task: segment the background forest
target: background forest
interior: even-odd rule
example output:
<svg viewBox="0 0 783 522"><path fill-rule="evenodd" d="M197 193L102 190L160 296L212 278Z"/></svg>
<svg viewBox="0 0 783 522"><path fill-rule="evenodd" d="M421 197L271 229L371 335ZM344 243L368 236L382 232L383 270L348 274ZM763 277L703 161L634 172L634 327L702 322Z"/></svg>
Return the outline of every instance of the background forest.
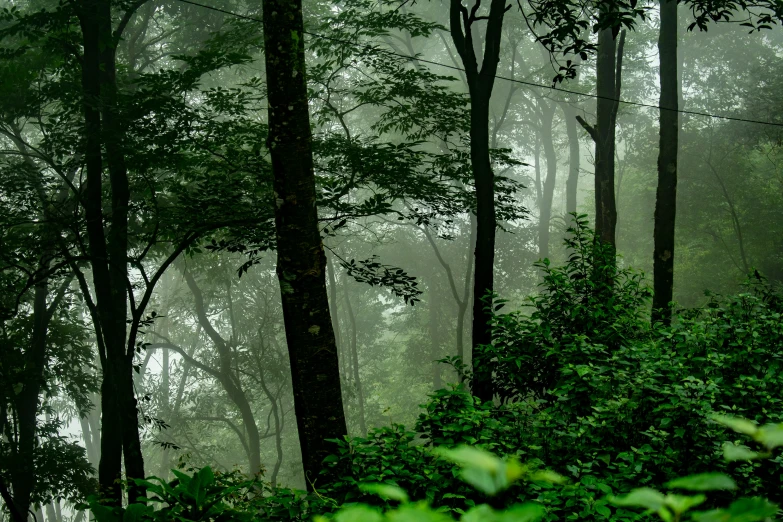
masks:
<svg viewBox="0 0 783 522"><path fill-rule="evenodd" d="M648 508L670 522L700 502L712 509L734 500L734 512L703 511L693 519L748 521L774 517L781 495L780 436L757 426L782 421L783 131L780 72L783 68L783 5L777 0L644 3L630 0L0 0L0 520L45 522L109 521L159 517L182 520L253 518L307 520L324 514L344 520L374 520L399 503L432 521L473 511L472 520L598 519L639 519L633 506ZM659 488L677 477L714 471L706 497L609 499L639 486ZM155 512L125 507L144 496L162 499L169 508ZM431 447L483 447L489 454L433 453ZM770 500L736 507L736 493ZM358 501L366 512L337 512ZM362 487L379 481L394 489Z"/></svg>

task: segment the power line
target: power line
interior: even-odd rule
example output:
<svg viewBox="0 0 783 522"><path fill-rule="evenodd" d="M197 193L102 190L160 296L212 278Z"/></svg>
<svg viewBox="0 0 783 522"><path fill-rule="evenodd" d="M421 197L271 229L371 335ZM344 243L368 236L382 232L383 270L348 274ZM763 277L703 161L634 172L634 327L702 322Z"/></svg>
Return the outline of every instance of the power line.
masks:
<svg viewBox="0 0 783 522"><path fill-rule="evenodd" d="M614 101L628 105L676 112L682 114L699 116L778 127L783 127L783 123L758 120L687 110L674 110L656 105L619 99L571 90L533 82L511 78L500 75L494 75L498 79L531 87L548 89L553 91L576 95L590 98ZM381 53L411 61L416 61L465 73L464 68L432 61L417 57L376 48L369 45L356 43L307 31L303 31L306 35L320 39L348 45L363 47L377 53ZM241 14L189 0L176 0L181 2L254 22L263 23L262 19Z"/></svg>

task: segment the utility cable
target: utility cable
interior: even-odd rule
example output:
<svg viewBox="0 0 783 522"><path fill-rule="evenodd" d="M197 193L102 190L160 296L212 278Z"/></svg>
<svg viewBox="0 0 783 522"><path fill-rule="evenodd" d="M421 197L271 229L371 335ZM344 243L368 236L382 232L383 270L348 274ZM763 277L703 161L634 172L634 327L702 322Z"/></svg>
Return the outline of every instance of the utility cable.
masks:
<svg viewBox="0 0 783 522"><path fill-rule="evenodd" d="M630 101L594 94L586 93L528 81L515 79L500 75L495 75L495 78L513 83L539 88L596 99L603 99L633 106L676 112L682 114L692 115L734 121L779 127L783 127L783 123L774 122L707 113L698 111L671 109L652 104ZM302 32L307 35L316 38L343 44L361 47L377 53L436 66L465 73L463 68L428 60L422 58L389 51L365 44L359 44L338 38L331 37L307 31ZM189 0L176 0L181 2L254 22L263 23L262 19L237 13Z"/></svg>

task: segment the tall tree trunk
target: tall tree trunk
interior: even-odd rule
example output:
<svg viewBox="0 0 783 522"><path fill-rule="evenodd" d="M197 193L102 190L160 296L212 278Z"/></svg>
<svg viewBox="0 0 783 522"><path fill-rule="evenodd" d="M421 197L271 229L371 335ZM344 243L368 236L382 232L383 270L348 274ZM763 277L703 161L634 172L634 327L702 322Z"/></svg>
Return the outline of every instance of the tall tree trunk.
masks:
<svg viewBox="0 0 783 522"><path fill-rule="evenodd" d="M616 210L614 180L615 118L618 92L616 90L616 55L617 43L612 33L612 28L600 30L598 37L597 68L597 115L595 151L595 190L596 212L595 231L601 242L612 246L616 246Z"/></svg>
<svg viewBox="0 0 783 522"><path fill-rule="evenodd" d="M496 227L494 179L489 152L489 103L498 66L504 14L510 6L506 6L505 0L492 0L487 17L476 15L481 3L477 2L469 9L459 0L450 0L450 33L465 70L471 103L470 116L470 150L472 171L476 189L477 207L477 237L476 242L472 342L473 347L491 342L490 315L488 304L483 298L494 291L494 255ZM492 376L488 361L481 361L474 357L472 391L480 400L487 401L493 398ZM484 56L477 56L475 44L481 37L478 33L474 36L475 23L480 20L486 20L487 25L483 40Z"/></svg>
<svg viewBox="0 0 783 522"><path fill-rule="evenodd" d="M671 303L673 296L675 232L679 119L678 108L678 82L677 29L677 1L660 0L660 30L658 44L660 63L660 78L661 88L659 117L660 121L660 139L658 165L658 181L654 219L653 312L652 319L668 325L671 321Z"/></svg>
<svg viewBox="0 0 783 522"><path fill-rule="evenodd" d="M547 176L543 183L539 214L539 259L549 258L550 226L553 200L557 171L557 156L554 145L553 132L555 105L541 99L541 141L543 146L547 168Z"/></svg>
<svg viewBox="0 0 783 522"><path fill-rule="evenodd" d="M581 157L579 137L577 131L577 111L573 104L579 99L575 96L570 103L562 103L561 105L565 121L567 135L569 146L569 171L566 183L566 213L569 214L577 212L578 187ZM581 57L575 56L574 61L577 66L576 75L572 83L569 84L570 88L578 90L579 80L579 74L581 62Z"/></svg>
<svg viewBox="0 0 783 522"><path fill-rule="evenodd" d="M307 489L311 490L321 471L323 459L331 453L333 446L326 439L346 437L347 431L341 396L338 354L330 316L325 280L326 260L318 226L315 183L305 70L303 25L301 0L264 0L263 5L263 18L268 95L269 147L272 162L277 248L277 273L280 283L285 328L291 368L294 405Z"/></svg>
<svg viewBox="0 0 783 522"><path fill-rule="evenodd" d="M25 354L24 377L24 384L16 400L16 409L18 428L18 448L16 454L17 461L11 472L14 500L18 512L27 514L30 508L32 495L37 477L35 465L35 453L37 436L39 401L44 379L43 374L46 356L46 341L50 315L47 309L48 277L45 277L35 285L33 301L33 328L30 346Z"/></svg>
<svg viewBox="0 0 783 522"><path fill-rule="evenodd" d="M619 32L619 41L615 40L611 28L599 30L597 58L597 118L596 125L592 126L579 116L575 118L589 133L595 144L595 231L599 241L608 246L613 250L616 246L616 230L617 216L614 184L616 119L621 91L622 64L625 36L625 29Z"/></svg>
<svg viewBox="0 0 783 522"><path fill-rule="evenodd" d="M83 39L82 86L84 96L86 189L84 199L87 222L88 249L98 309L96 328L103 372L101 404L102 417L101 462L99 466L99 485L104 495L116 506L121 503L121 490L116 486L121 476L121 463L124 458L127 479L144 478L143 460L138 430L138 412L133 386L132 370L133 350L128 350L126 345L129 187L127 169L122 148L122 131L117 112L116 93L116 70L114 36L112 32L111 3L107 0L83 0L79 5L79 16ZM111 220L108 233L104 232L103 197L103 164L102 147L105 147L111 191ZM133 503L144 491L131 483L128 499Z"/></svg>
<svg viewBox="0 0 783 522"><path fill-rule="evenodd" d="M569 166L568 177L566 181L566 213L569 214L577 212L578 186L581 157L579 139L577 131L576 109L568 105L563 105L563 110L565 121L566 130L569 146Z"/></svg>

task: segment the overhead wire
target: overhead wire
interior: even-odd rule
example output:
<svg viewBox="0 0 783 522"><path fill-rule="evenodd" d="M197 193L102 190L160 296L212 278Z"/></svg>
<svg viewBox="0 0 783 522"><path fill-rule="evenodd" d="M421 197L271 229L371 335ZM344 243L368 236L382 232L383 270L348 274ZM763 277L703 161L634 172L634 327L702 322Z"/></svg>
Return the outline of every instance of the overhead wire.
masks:
<svg viewBox="0 0 783 522"><path fill-rule="evenodd" d="M590 98L607 100L633 106L676 112L682 114L698 116L777 127L783 127L783 123L707 113L698 111L678 109L672 109L653 104L626 100L577 91L549 85L507 77L502 75L494 75L495 78L513 83ZM302 32L311 37L348 45L362 47L377 53L457 71L466 72L463 68L425 59L417 56L413 56L382 49L366 44L362 44L307 31ZM250 16L189 0L177 0L177 1L254 22L263 23L262 19Z"/></svg>

